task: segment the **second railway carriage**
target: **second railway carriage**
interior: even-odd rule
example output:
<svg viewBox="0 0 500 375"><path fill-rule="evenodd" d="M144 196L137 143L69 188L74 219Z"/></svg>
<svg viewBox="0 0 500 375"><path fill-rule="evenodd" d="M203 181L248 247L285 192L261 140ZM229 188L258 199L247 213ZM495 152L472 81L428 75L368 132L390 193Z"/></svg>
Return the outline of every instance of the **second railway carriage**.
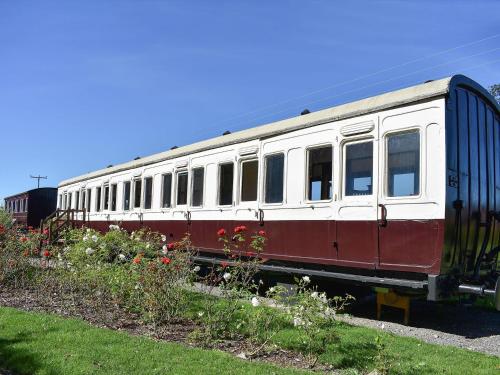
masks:
<svg viewBox="0 0 500 375"><path fill-rule="evenodd" d="M433 301L455 292L494 295L500 308L499 254L500 238L500 141L499 106L483 87L468 78L460 75L438 80L204 141L97 171L61 182L58 191L59 208L87 210L87 225L103 231L115 222L130 230L145 226L164 233L175 241L189 231L194 245L201 251L200 260L215 261L221 257L220 245L215 235L217 229L244 224L251 230L265 229L269 236L265 250L265 270L314 275L356 283L424 293Z"/></svg>

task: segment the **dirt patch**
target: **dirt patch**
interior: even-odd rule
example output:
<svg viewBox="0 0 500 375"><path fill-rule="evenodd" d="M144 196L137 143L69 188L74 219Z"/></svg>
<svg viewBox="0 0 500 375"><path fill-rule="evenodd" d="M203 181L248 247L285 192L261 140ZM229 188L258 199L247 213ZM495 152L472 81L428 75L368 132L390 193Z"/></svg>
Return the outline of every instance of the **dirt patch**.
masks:
<svg viewBox="0 0 500 375"><path fill-rule="evenodd" d="M0 293L0 306L11 307L26 311L43 312L53 313L65 317L81 318L93 326L123 331L136 336L145 336L157 340L179 343L191 347L197 347L196 343L190 340L190 335L198 326L194 321L184 320L161 326L154 327L143 323L138 315L124 309L117 305L110 302L98 304L97 309L95 301L76 300L57 293L52 293L48 296L39 290L31 289L2 289ZM242 359L252 361L259 361L271 363L281 367L288 367L310 370L310 361L302 354L275 347L269 347L259 348L242 337L238 339L222 341L215 344L212 349L220 350ZM320 364L316 364L312 371L317 372L334 373L332 367Z"/></svg>

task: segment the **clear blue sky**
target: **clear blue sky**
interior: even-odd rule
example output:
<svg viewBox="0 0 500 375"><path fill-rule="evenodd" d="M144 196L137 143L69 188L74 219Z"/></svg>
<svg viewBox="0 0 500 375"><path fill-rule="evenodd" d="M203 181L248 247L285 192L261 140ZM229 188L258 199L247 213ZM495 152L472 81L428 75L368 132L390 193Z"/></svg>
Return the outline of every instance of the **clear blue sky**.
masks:
<svg viewBox="0 0 500 375"><path fill-rule="evenodd" d="M60 180L104 167L210 137L298 114L304 108L315 110L462 71L485 86L500 82L500 49L500 36L435 56L427 56L500 33L500 1L308 1L114 1L96 0L74 1L12 1L0 1L0 115L1 145L0 198L35 187L37 182L28 178L30 174L49 175L43 186L56 186ZM341 86L332 86L416 59L422 60ZM288 100L295 99L245 116L239 115ZM330 87L309 97L303 94Z"/></svg>

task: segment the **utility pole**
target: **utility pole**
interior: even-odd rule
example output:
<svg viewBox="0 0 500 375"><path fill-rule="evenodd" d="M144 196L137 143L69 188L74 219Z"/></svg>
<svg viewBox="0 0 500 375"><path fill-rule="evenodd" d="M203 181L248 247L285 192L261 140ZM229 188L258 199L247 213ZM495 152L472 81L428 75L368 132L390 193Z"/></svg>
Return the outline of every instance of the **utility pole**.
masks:
<svg viewBox="0 0 500 375"><path fill-rule="evenodd" d="M37 184L38 184L37 188L41 187L40 186L40 179L47 179L47 176L43 176L37 175L39 176L34 176L30 175L30 178L37 179Z"/></svg>

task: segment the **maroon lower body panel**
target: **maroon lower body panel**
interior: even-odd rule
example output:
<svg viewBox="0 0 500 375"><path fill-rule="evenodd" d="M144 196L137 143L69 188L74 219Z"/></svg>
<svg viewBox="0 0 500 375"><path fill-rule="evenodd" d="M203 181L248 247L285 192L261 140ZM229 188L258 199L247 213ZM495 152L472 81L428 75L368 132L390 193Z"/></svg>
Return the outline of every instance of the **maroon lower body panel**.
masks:
<svg viewBox="0 0 500 375"><path fill-rule="evenodd" d="M389 221L385 227L379 227L375 221L268 221L261 226L256 222L215 221L193 221L189 224L185 221L126 221L121 223L122 228L131 231L144 227L163 233L172 241L179 240L189 233L194 246L203 251L218 253L223 251L217 235L217 230L224 227L230 234L236 225L247 225L249 235L261 230L265 230L267 239L263 258L320 265L333 265L353 268L389 270L430 274L439 274L444 238L444 220L427 220ZM101 221L89 221L86 225L102 232L106 231L113 222Z"/></svg>

